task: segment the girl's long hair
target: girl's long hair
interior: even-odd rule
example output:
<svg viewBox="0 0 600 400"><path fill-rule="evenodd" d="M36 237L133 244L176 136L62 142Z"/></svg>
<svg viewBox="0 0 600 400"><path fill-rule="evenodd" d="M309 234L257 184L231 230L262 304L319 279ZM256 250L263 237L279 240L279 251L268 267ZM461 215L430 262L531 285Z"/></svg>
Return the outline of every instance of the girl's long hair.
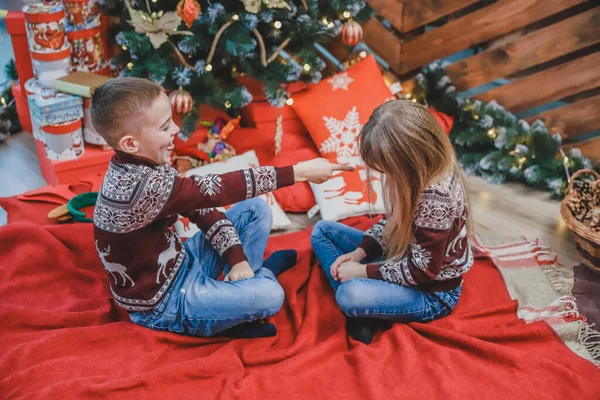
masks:
<svg viewBox="0 0 600 400"><path fill-rule="evenodd" d="M387 221L384 233L386 244L386 257L391 259L403 256L408 248L413 236L412 227L422 193L430 185L440 181L451 172L455 173L463 187L466 204L468 209L468 198L463 177L456 158L454 150L448 137L432 114L423 105L405 100L397 100L384 103L375 110L363 128L358 138L361 157L369 168L383 174L384 199L387 215Z"/></svg>

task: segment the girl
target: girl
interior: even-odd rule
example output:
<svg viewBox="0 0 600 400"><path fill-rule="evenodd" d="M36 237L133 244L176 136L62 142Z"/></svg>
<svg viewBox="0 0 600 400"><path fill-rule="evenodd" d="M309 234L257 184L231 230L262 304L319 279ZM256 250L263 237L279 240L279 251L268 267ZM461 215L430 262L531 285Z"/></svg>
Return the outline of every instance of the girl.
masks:
<svg viewBox="0 0 600 400"><path fill-rule="evenodd" d="M462 276L474 263L469 241L468 201L462 176L450 141L434 117L424 106L408 101L398 100L385 103L378 107L364 126L358 138L361 157L369 168L384 175L386 217L364 233L337 222L321 221L314 228L311 239L314 250L335 292L336 302L347 317L347 331L350 336L367 344L371 342L373 329L377 321L426 322L446 316L454 309L462 290Z"/></svg>

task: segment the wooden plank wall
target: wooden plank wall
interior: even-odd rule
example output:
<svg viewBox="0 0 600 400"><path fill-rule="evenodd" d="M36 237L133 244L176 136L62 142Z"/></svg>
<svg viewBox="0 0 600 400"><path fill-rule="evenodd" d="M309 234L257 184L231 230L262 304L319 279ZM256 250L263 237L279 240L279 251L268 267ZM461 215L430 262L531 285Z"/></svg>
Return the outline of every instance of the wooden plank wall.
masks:
<svg viewBox="0 0 600 400"><path fill-rule="evenodd" d="M387 63L391 71L404 81L413 76L423 66L431 62L470 49L475 53L448 66L446 71L460 92L494 82L489 88L475 97L487 101L494 99L514 113L536 114L526 117L527 121L543 120L552 132L563 136L566 148L573 146L583 134L600 130L600 3L595 0L367 0L377 14L363 25L365 44ZM596 136L578 145L587 156L600 162L600 136ZM537 114L533 109L559 100L564 104ZM344 55L338 50L336 55Z"/></svg>

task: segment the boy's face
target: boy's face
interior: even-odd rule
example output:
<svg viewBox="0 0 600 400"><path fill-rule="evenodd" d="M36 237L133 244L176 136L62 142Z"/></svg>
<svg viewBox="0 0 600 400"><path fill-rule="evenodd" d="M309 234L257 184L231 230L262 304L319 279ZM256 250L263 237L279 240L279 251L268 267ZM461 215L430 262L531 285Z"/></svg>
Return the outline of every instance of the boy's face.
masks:
<svg viewBox="0 0 600 400"><path fill-rule="evenodd" d="M171 153L174 148L173 140L175 136L180 130L178 126L173 122L171 106L168 98L165 93L161 93L150 107L141 115L133 121L137 125L133 128L137 130L138 134L134 136L130 136L129 142L121 142L121 146L124 151L152 160L160 165L169 163Z"/></svg>

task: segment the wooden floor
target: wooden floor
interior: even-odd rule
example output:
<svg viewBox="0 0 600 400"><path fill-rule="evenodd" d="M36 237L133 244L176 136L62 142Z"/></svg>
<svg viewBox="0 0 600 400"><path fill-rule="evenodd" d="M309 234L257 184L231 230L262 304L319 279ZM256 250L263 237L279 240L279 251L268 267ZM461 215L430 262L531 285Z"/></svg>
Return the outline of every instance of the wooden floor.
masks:
<svg viewBox="0 0 600 400"><path fill-rule="evenodd" d="M475 233L485 236L491 235L511 237L522 236L532 239L539 238L554 249L559 255L559 260L566 265L578 265L574 243L566 226L561 219L559 211L560 202L550 200L547 193L533 190L519 184L491 185L476 177L468 177L467 181L475 225ZM21 133L10 138L7 144L0 146L0 197L12 196L45 185L39 169L33 139L28 133ZM310 220L303 214L290 215L294 223L294 230L301 229L315 222L315 219ZM0 225L6 224L6 214L0 208Z"/></svg>
<svg viewBox="0 0 600 400"><path fill-rule="evenodd" d="M46 185L46 183L41 174L36 152L35 143L31 135L27 133L21 133L9 137L6 144L0 146L0 197L6 197L11 196Z"/></svg>

